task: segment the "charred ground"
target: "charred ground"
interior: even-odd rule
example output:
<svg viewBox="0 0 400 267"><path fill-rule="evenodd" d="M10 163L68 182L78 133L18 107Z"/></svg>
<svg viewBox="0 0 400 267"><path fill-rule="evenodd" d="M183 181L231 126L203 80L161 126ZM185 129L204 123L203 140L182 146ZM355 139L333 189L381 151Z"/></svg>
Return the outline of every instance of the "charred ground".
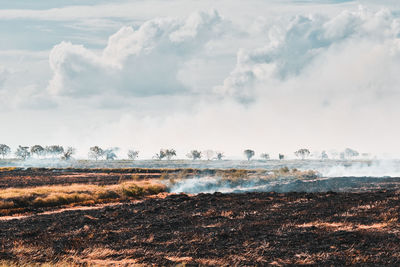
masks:
<svg viewBox="0 0 400 267"><path fill-rule="evenodd" d="M368 192L282 193L200 194L191 196L183 194L134 199L124 203L111 203L104 206L96 206L91 209L73 209L60 212L55 210L47 214L29 214L25 217L5 218L0 219L0 258L6 263L67 263L103 265L111 264L124 265L140 264L173 265L179 263L198 265L259 265L274 264L278 265L295 264L338 265L352 264L375 265L398 265L400 261L400 191L396 190L372 190Z"/></svg>

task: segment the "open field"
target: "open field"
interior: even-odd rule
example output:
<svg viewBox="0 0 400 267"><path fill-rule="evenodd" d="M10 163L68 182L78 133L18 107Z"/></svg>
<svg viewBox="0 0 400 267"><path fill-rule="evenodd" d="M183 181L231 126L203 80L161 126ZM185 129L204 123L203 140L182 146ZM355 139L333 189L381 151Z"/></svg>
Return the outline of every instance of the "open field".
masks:
<svg viewBox="0 0 400 267"><path fill-rule="evenodd" d="M313 171L302 171L285 168L275 170L255 169L171 169L121 168L117 169L41 168L0 168L0 266L31 264L67 265L76 264L101 265L172 265L180 263L199 265L249 266L272 264L276 265L299 264L336 265L354 264L381 265L400 265L400 177L347 177L325 178ZM272 189L277 192L255 192L201 194L172 194L174 188L189 189L180 185L189 181L198 187L204 178L207 182L201 190L232 188L238 192L240 188L251 191ZM250 182L253 187L246 187Z"/></svg>
<svg viewBox="0 0 400 267"><path fill-rule="evenodd" d="M59 213L40 215L13 220L0 221L0 256L3 260L23 262L59 262L88 263L101 265L110 264L148 264L169 265L179 263L202 265L255 265L316 264L343 265L347 264L394 265L400 264L400 230L399 220L400 194L396 192L381 191L372 193L295 193L201 194L196 196L172 195L166 198L147 199L141 202L111 206L88 210L70 210Z"/></svg>

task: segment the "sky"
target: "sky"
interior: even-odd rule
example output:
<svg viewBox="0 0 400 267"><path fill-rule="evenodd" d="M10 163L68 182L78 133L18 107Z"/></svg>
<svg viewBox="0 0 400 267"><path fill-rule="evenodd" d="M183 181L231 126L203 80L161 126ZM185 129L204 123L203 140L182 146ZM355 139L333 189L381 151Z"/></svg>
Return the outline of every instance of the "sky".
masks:
<svg viewBox="0 0 400 267"><path fill-rule="evenodd" d="M246 1L226 0L141 0L125 1L63 0L22 1L2 0L0 6L0 141L15 149L18 145L59 144L77 148L77 157L86 157L89 147L96 145L103 147L120 147L120 158L129 149L139 149L141 158L149 158L161 148L175 148L181 159L191 149L223 151L228 158L242 157L244 148L254 149L257 155L265 151L275 157L280 153L291 155L300 147L315 151L340 151L349 146L361 152L399 158L400 114L400 1L370 0L362 1L340 0L250 0Z"/></svg>

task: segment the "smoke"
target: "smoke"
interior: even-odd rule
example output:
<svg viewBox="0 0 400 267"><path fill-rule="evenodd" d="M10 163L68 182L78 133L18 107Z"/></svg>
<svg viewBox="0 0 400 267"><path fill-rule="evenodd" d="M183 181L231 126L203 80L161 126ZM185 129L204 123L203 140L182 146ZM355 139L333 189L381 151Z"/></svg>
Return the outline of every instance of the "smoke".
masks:
<svg viewBox="0 0 400 267"><path fill-rule="evenodd" d="M312 169L318 173L318 177L308 178L304 178L296 176L284 175L267 179L264 177L244 178L232 180L226 179L216 176L195 177L188 179L179 180L171 186L170 191L174 193L188 193L192 194L221 192L222 193L264 192L277 192L281 193L292 192L325 192L329 191L340 192L356 192L378 190L400 190L400 162L397 160L381 160L379 161L366 161L362 162L346 161L291 161L287 166L304 170L308 170ZM271 170L277 169L278 165L264 166L264 168ZM262 167L259 165L254 168Z"/></svg>
<svg viewBox="0 0 400 267"><path fill-rule="evenodd" d="M376 160L378 161L364 162L360 162L339 164L335 166L323 167L318 168L318 171L325 177L341 177L345 176L360 177L400 177L400 162L397 160Z"/></svg>
<svg viewBox="0 0 400 267"><path fill-rule="evenodd" d="M245 180L237 182L227 181L219 177L213 177L207 176L182 180L170 187L170 192L175 193L187 193L191 194L220 192L225 193L265 192L276 192L280 193L295 192L326 192L330 191L337 192L358 192L378 190L400 190L400 178L380 177L342 177L320 178L303 180L290 178L285 178L269 180L259 179Z"/></svg>

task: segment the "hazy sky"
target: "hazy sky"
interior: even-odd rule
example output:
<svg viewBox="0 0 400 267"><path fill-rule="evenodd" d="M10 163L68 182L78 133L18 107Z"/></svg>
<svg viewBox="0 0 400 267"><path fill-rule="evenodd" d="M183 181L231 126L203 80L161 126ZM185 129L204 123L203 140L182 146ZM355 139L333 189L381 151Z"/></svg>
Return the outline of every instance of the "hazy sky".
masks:
<svg viewBox="0 0 400 267"><path fill-rule="evenodd" d="M229 156L240 156L244 148L253 148L257 153L291 153L302 146L317 151L352 147L362 152L399 154L400 115L400 1L301 0L281 1L250 0L246 1L224 0L155 0L115 1L63 0L22 1L2 0L0 6L0 141L14 147L18 145L53 144L71 145L78 148L78 155L85 156L90 146L135 148L141 151L141 157L150 157L161 148L175 147L182 158L191 149L211 149L223 151Z"/></svg>

